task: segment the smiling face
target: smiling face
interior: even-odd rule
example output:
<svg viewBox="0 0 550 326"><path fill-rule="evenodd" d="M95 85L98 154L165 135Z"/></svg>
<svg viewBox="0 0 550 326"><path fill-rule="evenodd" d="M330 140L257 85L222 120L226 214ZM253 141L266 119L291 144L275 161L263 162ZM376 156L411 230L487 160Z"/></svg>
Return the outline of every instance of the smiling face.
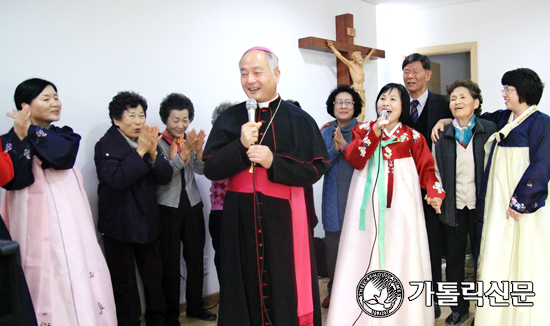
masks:
<svg viewBox="0 0 550 326"><path fill-rule="evenodd" d="M174 110L176 109L170 111L170 114L166 121L166 129L170 135L174 138L182 138L190 123L189 116L189 109L179 110Z"/></svg>
<svg viewBox="0 0 550 326"><path fill-rule="evenodd" d="M353 118L354 110L354 104L352 95L346 92L341 92L335 97L334 106L334 114L340 126L345 126Z"/></svg>
<svg viewBox="0 0 550 326"><path fill-rule="evenodd" d="M22 107L28 106L30 110L31 116L31 120L32 124L45 128L49 128L49 127L52 122L59 121L62 105L58 98L58 95L54 88L49 84L36 98L32 100L30 104L24 103Z"/></svg>
<svg viewBox="0 0 550 326"><path fill-rule="evenodd" d="M267 60L265 51L253 50L245 54L242 59L240 64L241 76L241 82L243 89L248 97L254 99L259 103L270 101L276 97L277 93L277 83L279 82L280 70L277 69L274 73L272 73Z"/></svg>
<svg viewBox="0 0 550 326"><path fill-rule="evenodd" d="M387 119L390 123L385 128L390 131L398 124L402 111L402 103L399 91L396 87L392 89L387 91L380 96L377 102L377 111L379 116L382 110L388 111Z"/></svg>
<svg viewBox="0 0 550 326"><path fill-rule="evenodd" d="M113 119L114 124L119 127L120 131L129 138L135 141L139 136L146 119L144 111L141 105L139 105L135 108L129 108L124 111L121 120Z"/></svg>
<svg viewBox="0 0 550 326"><path fill-rule="evenodd" d="M453 115L459 122L461 126L466 126L474 114L476 108L478 108L480 103L479 99L474 100L469 91L466 87L461 86L454 89L451 93L449 97L449 106L451 111Z"/></svg>
<svg viewBox="0 0 550 326"><path fill-rule="evenodd" d="M504 85L503 88L503 99L504 97L506 108L513 111L517 111L522 103L520 103L519 95L517 92L516 88L513 86Z"/></svg>
<svg viewBox="0 0 550 326"><path fill-rule="evenodd" d="M416 61L411 63L407 64L403 70L403 80L406 87L411 96L416 99L426 91L426 82L430 80L432 72L424 69L420 61Z"/></svg>

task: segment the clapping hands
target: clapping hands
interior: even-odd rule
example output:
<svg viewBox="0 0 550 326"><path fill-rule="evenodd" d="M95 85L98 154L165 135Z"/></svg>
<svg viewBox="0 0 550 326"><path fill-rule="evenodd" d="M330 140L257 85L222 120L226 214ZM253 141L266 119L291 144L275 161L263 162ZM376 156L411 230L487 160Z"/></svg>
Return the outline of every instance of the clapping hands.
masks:
<svg viewBox="0 0 550 326"><path fill-rule="evenodd" d="M204 130L202 129L201 129L197 136L197 140L195 144L195 148L197 157L198 160L202 160L203 153L204 149L203 148L206 138L206 134Z"/></svg>
<svg viewBox="0 0 550 326"><path fill-rule="evenodd" d="M142 158L148 152L152 161L155 162L157 155L157 146L162 136L159 133L159 126L149 126L145 124L142 128L140 134L138 138L138 144L137 151Z"/></svg>
<svg viewBox="0 0 550 326"><path fill-rule="evenodd" d="M182 140L181 145L182 146L181 150L179 154L182 161L184 162L188 162L190 155L193 151L195 148L197 140L197 134L195 129L190 130L192 131L187 132L186 140Z"/></svg>
<svg viewBox="0 0 550 326"><path fill-rule="evenodd" d="M14 131L18 136L22 140L27 137L29 128L31 124L31 114L29 106L25 104L25 107L21 110L14 110L5 114L14 119Z"/></svg>
<svg viewBox="0 0 550 326"><path fill-rule="evenodd" d="M195 150L196 154L198 160L202 160L203 152L203 146L206 139L206 135L205 131L201 129L198 135L196 131L197 130L193 129L188 132L186 139L182 143L182 148L180 154L179 154L182 161L187 162L191 153Z"/></svg>
<svg viewBox="0 0 550 326"><path fill-rule="evenodd" d="M346 143L346 142L343 136L339 127L336 127L334 132L334 136L333 140L334 146L337 151L343 151L345 147Z"/></svg>

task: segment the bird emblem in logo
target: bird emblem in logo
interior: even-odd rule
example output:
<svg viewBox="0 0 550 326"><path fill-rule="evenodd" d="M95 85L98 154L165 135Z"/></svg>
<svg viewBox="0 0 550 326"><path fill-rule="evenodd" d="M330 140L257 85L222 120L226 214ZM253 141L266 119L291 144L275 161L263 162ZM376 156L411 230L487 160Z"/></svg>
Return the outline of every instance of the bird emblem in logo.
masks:
<svg viewBox="0 0 550 326"><path fill-rule="evenodd" d="M403 291L403 286L400 280L392 273L385 271L378 270L367 273L360 281L357 288L357 301L362 310L370 316L378 318L390 316L398 310L402 303L404 298Z"/></svg>

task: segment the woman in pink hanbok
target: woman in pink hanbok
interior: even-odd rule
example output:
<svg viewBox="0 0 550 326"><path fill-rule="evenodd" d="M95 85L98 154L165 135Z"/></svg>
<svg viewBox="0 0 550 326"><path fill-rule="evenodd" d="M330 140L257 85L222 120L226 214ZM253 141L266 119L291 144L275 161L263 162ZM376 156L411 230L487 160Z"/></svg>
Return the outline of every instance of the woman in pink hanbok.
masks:
<svg viewBox="0 0 550 326"><path fill-rule="evenodd" d="M25 81L17 87L14 97L17 109L7 115L14 118L14 128L7 134L0 136L4 152L8 153L12 159L15 172L14 179L4 187L0 212L14 240L20 243L22 265L34 306L39 326L77 325L82 326L107 326L116 325L116 311L108 268L98 243L89 203L83 187L80 171L74 166L81 137L69 127L58 128L51 123L60 120L61 105L55 84L36 78Z"/></svg>

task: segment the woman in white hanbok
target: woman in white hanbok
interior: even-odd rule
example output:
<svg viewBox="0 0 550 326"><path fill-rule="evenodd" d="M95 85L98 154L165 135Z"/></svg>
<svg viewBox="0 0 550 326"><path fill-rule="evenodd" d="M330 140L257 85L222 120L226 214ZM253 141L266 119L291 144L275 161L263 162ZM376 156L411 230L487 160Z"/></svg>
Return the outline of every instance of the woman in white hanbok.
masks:
<svg viewBox="0 0 550 326"><path fill-rule="evenodd" d="M422 203L421 187L427 190L427 201L438 211L445 194L434 172L434 161L423 135L399 122L403 108L408 108L410 99L405 87L399 84L388 84L381 89L376 102L378 115L385 109L388 119L381 117L377 120L360 124L354 128L352 142L345 148L345 158L356 169L352 178L340 244L331 301L327 321L328 326L355 325L432 325L434 321L434 308L426 305L426 298L431 299L431 295L423 295L411 301L407 298L415 294L417 287L408 283L412 281L420 282L431 281L431 270L427 236ZM358 304L357 293L358 284L365 274L374 270L385 270L399 277L404 289L402 306L390 316L379 318L368 316ZM390 300L385 302L394 308L398 303ZM360 298L361 302L370 298ZM363 303L365 309L370 309Z"/></svg>
<svg viewBox="0 0 550 326"><path fill-rule="evenodd" d="M550 209L546 204L550 174L550 117L538 110L537 106L541 98L544 86L539 77L533 70L521 68L506 72L502 77L503 95L507 109L484 114L482 118L496 122L500 130L491 137L486 145L486 164L484 184L486 191L483 209L478 216L478 222L483 222L478 267L478 280L483 281L483 291L487 292L491 287L491 281L496 281L508 300L497 293L492 293L476 311L476 321L478 325L535 326L548 324L547 310L550 305L550 277L548 276L550 251ZM496 298L496 302L505 302L509 307L496 307L491 305L491 296ZM534 292L537 296L520 297L519 292L527 293ZM525 307L524 300L534 303L532 307ZM526 282L531 285L523 286L518 282ZM533 285L531 289L525 287Z"/></svg>

